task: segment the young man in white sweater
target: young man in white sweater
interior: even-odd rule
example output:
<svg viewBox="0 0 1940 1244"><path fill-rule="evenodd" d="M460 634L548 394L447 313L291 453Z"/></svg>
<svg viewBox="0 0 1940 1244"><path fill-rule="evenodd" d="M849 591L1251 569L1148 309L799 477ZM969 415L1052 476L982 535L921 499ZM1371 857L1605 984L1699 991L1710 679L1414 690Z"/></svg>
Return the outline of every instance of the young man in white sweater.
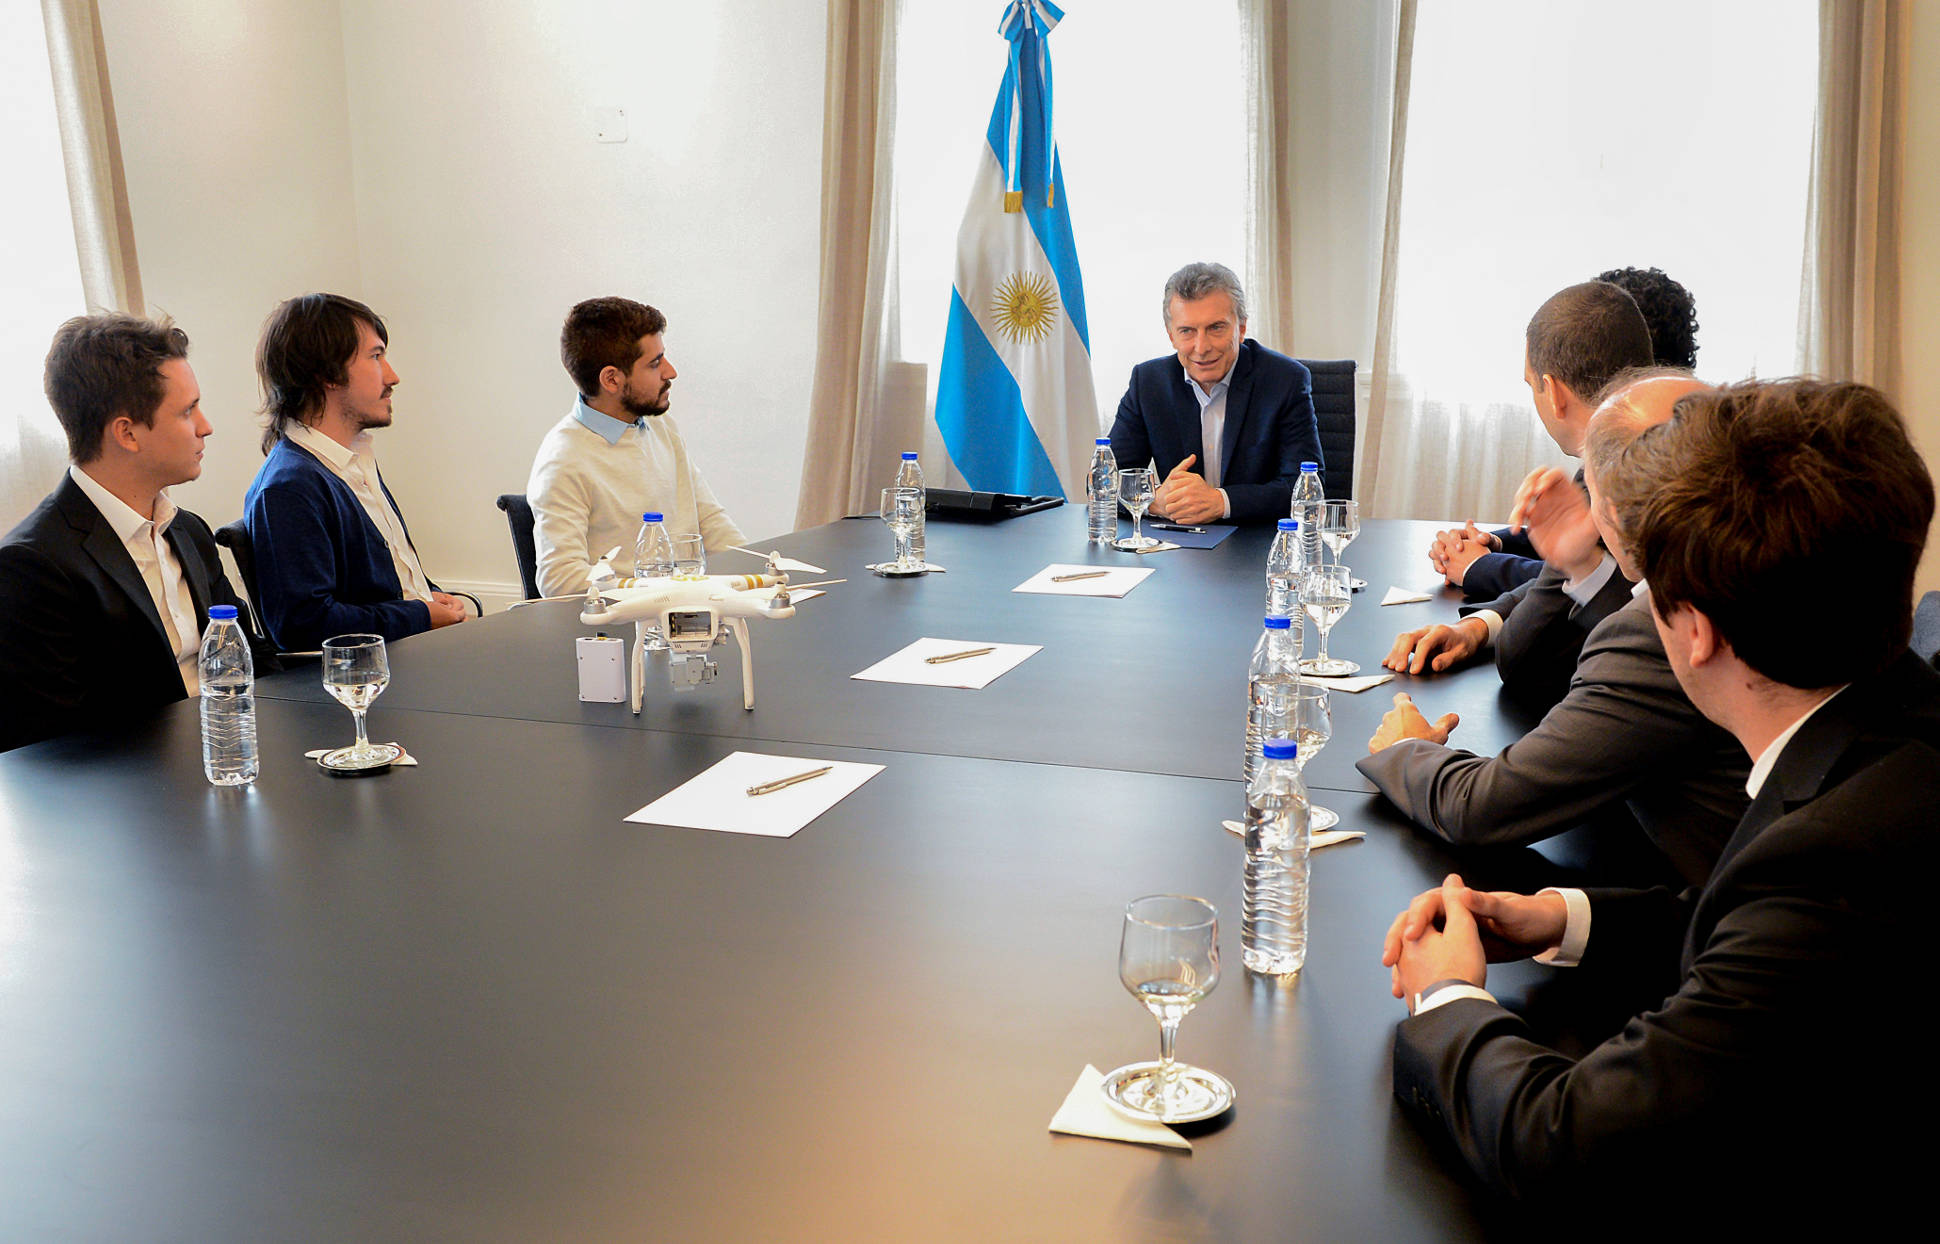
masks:
<svg viewBox="0 0 1940 1244"><path fill-rule="evenodd" d="M677 374L664 350L665 316L655 308L626 299L610 297L581 302L568 314L561 336L561 359L580 392L573 409L548 432L535 459L526 491L534 513L538 585L547 596L580 593L589 585L592 563L607 550L620 546L619 562L628 566L643 512L659 511L671 535L701 535L710 553L747 540L721 506L690 458L679 431L667 412L671 384Z"/></svg>

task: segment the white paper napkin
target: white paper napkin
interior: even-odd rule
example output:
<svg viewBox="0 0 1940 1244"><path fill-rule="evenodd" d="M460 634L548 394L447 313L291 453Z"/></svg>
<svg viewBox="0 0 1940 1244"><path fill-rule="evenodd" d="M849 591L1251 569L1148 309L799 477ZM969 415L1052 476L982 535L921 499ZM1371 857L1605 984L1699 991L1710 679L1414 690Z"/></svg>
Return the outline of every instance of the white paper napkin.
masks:
<svg viewBox="0 0 1940 1244"><path fill-rule="evenodd" d="M1191 1150L1191 1142L1159 1122L1134 1119L1114 1109L1107 1101L1102 1090L1104 1074L1088 1063L1049 1124L1052 1132Z"/></svg>
<svg viewBox="0 0 1940 1244"><path fill-rule="evenodd" d="M629 822L777 837L790 837L882 770L882 765L782 756L737 751L624 819ZM830 773L765 795L748 796L748 787L826 766L831 766Z"/></svg>
<svg viewBox="0 0 1940 1244"><path fill-rule="evenodd" d="M1155 571L1148 567L1103 568L1096 566L1065 564L1051 564L1014 588L1012 592L1117 598L1125 596ZM1090 573L1101 569L1105 570L1102 576L1063 582L1052 582L1053 576Z"/></svg>
<svg viewBox="0 0 1940 1244"><path fill-rule="evenodd" d="M981 689L1042 649L1040 645L992 643L987 641L941 639L924 637L853 675L851 679L966 689ZM926 658L987 647L994 650L983 655L935 664L928 664Z"/></svg>
<svg viewBox="0 0 1940 1244"><path fill-rule="evenodd" d="M1378 674L1342 677L1327 677L1305 674L1301 675L1302 680L1322 686L1328 689L1351 693L1358 693L1393 680L1394 675L1391 671Z"/></svg>
<svg viewBox="0 0 1940 1244"><path fill-rule="evenodd" d="M1343 843L1361 840L1366 837L1365 831L1345 830L1336 829L1309 833L1309 851ZM1243 823L1235 820L1222 820L1222 827L1235 836L1243 837L1245 829Z"/></svg>
<svg viewBox="0 0 1940 1244"><path fill-rule="evenodd" d="M407 752L403 752L400 745L392 744L400 747L400 756L391 763L395 766L415 766L419 764L418 760ZM304 753L306 759L317 760L337 748L323 748L310 750Z"/></svg>
<svg viewBox="0 0 1940 1244"><path fill-rule="evenodd" d="M1383 606L1425 602L1433 599L1430 595L1418 592L1409 591L1398 586L1391 586L1380 603Z"/></svg>

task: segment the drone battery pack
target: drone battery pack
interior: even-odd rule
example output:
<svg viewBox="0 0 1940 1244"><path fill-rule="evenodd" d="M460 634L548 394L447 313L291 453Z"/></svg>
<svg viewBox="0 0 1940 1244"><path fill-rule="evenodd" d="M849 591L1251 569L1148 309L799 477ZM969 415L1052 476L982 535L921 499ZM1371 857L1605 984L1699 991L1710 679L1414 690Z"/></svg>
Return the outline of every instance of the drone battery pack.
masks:
<svg viewBox="0 0 1940 1244"><path fill-rule="evenodd" d="M626 659L625 641L620 638L601 635L576 638L579 697L582 702L621 703L627 700Z"/></svg>

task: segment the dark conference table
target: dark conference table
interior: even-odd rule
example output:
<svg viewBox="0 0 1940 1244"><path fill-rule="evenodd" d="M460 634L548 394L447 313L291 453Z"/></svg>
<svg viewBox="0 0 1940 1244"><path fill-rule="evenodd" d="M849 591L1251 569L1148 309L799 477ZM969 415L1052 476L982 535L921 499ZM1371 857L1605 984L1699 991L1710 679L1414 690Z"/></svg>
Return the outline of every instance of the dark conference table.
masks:
<svg viewBox="0 0 1940 1244"><path fill-rule="evenodd" d="M194 702L117 730L58 739L0 756L0 1237L205 1240L1480 1238L1499 1221L1399 1112L1388 1087L1394 1002L1377 949L1391 915L1458 857L1397 819L1350 767L1397 686L1465 719L1456 741L1491 751L1526 727L1486 666L1333 698L1337 737L1308 770L1317 797L1370 837L1314 856L1309 965L1292 983L1252 977L1239 966L1240 846L1218 823L1239 814L1245 664L1259 627L1265 532L1140 560L1158 572L1121 601L1015 595L1008 590L1049 561L1132 561L1084 548L1080 513L1068 507L986 528L932 523L929 555L950 572L914 581L878 580L860 568L888 544L880 523L846 522L765 542L850 579L785 623L756 622L757 709L743 712L731 646L716 685L676 698L651 669L646 713L576 701L574 605L534 605L393 645L393 684L371 711L373 738L402 740L422 764L364 780L326 777L301 753L349 739L349 714L322 696L314 667L259 680L262 775L252 790L213 790L202 779ZM1180 1056L1228 1075L1239 1104L1180 1153L1047 1132L1079 1070L1154 1057L1157 1026L1115 978L1123 903L1159 890L1202 894L1220 907L1223 981L1181 1027ZM737 748L880 763L884 771L789 840L625 824L623 817ZM1425 586L1428 524L1371 523L1347 557L1371 582L1337 632L1335 648L1372 668L1398 628L1454 614L1453 592L1424 605L1376 607L1389 583ZM921 635L1041 643L1046 649L981 693L853 682L848 675ZM1518 886L1569 872L1566 850L1463 857L1475 883ZM1575 986L1530 964L1492 969L1491 989L1537 1011Z"/></svg>

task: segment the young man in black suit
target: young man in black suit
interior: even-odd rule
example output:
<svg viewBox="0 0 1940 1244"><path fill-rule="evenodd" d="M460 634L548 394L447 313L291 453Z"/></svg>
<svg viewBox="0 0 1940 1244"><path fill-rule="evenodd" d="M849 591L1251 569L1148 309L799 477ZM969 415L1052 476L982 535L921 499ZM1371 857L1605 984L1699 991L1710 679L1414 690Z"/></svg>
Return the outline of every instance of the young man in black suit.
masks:
<svg viewBox="0 0 1940 1244"><path fill-rule="evenodd" d="M1621 1215L1687 1230L1706 1216L1744 1227L1766 1218L1798 1231L1821 1212L1838 1213L1850 1228L1924 1197L1925 1146L1908 1138L1940 1105L1922 1048L1910 1043L1930 985L1923 968L1931 883L1940 862L1940 675L1907 650L1912 581L1934 510L1934 486L1899 417L1874 389L1802 379L1693 393L1624 451L1603 515L1635 548L1670 663L1692 701L1751 756L1750 806L1701 891L1481 893L1452 875L1395 919L1382 956L1412 1013L1395 1037L1394 1091L1490 1187L1521 1199L1566 1203L1597 1231ZM1546 1048L1483 990L1486 960L1533 954L1661 972L1670 994L1639 999L1635 1019L1579 1060ZM1802 633L1795 620L1802 592L1826 603L1831 634Z"/></svg>
<svg viewBox="0 0 1940 1244"><path fill-rule="evenodd" d="M199 476L204 441L213 431L200 406L200 391L187 361L188 338L175 326L122 315L98 315L70 319L55 335L44 370L46 395L66 433L73 465L52 493L0 543L0 751L83 728L109 725L196 693L199 642L210 604L241 604L225 577L208 525L167 498L167 487Z"/></svg>

